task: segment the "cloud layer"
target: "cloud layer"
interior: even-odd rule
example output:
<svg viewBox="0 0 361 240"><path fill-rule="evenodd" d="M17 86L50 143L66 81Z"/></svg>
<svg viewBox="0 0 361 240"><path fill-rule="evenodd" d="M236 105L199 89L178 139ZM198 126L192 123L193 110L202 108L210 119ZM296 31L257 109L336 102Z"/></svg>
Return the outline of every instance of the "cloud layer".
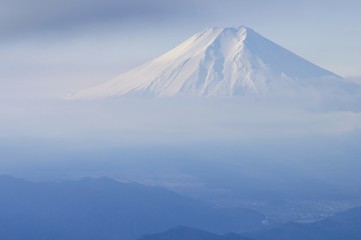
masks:
<svg viewBox="0 0 361 240"><path fill-rule="evenodd" d="M0 34L3 38L16 36L20 36L24 34L35 33L46 31L73 30L82 27L87 27L98 24L105 23L112 23L127 24L137 22L145 22L155 20L174 18L181 16L191 7L190 1L182 2L161 1L161 0L150 1L136 0L122 0L118 1L114 0L97 1L75 0L76 1L66 0L62 1L58 0L53 1L39 0L3 0L0 12Z"/></svg>

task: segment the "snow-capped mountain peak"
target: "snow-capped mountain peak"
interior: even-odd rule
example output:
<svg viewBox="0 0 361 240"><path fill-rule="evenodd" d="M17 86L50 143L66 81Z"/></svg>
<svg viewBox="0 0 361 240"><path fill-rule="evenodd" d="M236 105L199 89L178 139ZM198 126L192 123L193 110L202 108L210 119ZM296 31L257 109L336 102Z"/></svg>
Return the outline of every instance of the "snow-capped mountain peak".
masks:
<svg viewBox="0 0 361 240"><path fill-rule="evenodd" d="M324 69L313 64L265 38L249 28L242 26L231 28L208 28L196 34L175 48L156 59L93 88L78 91L72 98L91 98L126 95L155 96L227 96L250 95L268 95L291 92L293 93L307 86L319 86L327 83L326 79L332 79L332 82L338 82L344 79Z"/></svg>

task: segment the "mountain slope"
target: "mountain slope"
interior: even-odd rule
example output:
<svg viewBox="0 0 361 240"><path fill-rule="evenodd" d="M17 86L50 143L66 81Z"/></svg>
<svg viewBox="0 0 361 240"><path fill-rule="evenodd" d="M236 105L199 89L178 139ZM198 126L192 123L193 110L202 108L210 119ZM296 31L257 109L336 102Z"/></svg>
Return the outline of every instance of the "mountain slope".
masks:
<svg viewBox="0 0 361 240"><path fill-rule="evenodd" d="M217 209L200 202L192 200L162 188L150 187L133 183L121 183L107 178L95 179L85 179L78 181L71 181L55 183L34 183L0 175L0 239L10 239L14 240L27 239L48 239L87 240L98 239L109 240L114 239L133 240L144 234L158 232L180 225L186 224L190 226L218 232L224 232L241 230L245 225L241 224L246 220L254 227L259 227L263 219L262 215L250 210L242 210L231 212Z"/></svg>
<svg viewBox="0 0 361 240"><path fill-rule="evenodd" d="M177 47L160 57L98 86L79 91L70 98L94 98L125 95L156 96L226 96L292 94L304 91L321 91L338 89L347 90L352 89L353 84L332 73L309 62L263 37L251 29L244 27L236 28L209 28L193 36Z"/></svg>
<svg viewBox="0 0 361 240"><path fill-rule="evenodd" d="M250 240L249 238L243 237L236 234L232 234L232 233L224 235L221 235L215 234L197 229L195 229L183 226L179 226L162 233L161 233L146 235L138 239L139 240Z"/></svg>
<svg viewBox="0 0 361 240"><path fill-rule="evenodd" d="M289 223L267 229L260 230L253 233L249 234L249 238L236 234L219 235L199 230L186 227L177 227L161 233L145 235L137 240L242 240L246 239L263 240L344 240L357 240L361 239L361 207L355 208L328 218L322 221L308 224L294 223Z"/></svg>

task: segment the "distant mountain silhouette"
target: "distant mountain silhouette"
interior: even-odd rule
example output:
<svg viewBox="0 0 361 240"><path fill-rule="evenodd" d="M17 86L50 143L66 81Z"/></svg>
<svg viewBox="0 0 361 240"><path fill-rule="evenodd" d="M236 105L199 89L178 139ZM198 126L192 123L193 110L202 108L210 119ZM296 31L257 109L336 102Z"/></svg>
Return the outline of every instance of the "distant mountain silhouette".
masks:
<svg viewBox="0 0 361 240"><path fill-rule="evenodd" d="M22 239L83 240L100 240L133 240L147 233L160 232L179 225L185 225L221 233L225 232L242 230L259 227L263 219L262 215L250 210L241 209L235 210L228 210L218 209L203 203L184 197L166 189L146 186L134 183L121 183L108 178L93 179L89 178L76 181L34 183L6 176L0 176L0 239L18 240Z"/></svg>
<svg viewBox="0 0 361 240"><path fill-rule="evenodd" d="M179 226L171 229L165 232L161 233L146 235L138 239L139 240L249 240L251 239L232 233L231 233L223 235L216 234L201 230L197 229L195 229L183 226Z"/></svg>
<svg viewBox="0 0 361 240"><path fill-rule="evenodd" d="M232 233L231 234L219 235L204 231L186 227L177 227L161 233L145 235L137 240L242 240L246 239L263 240L361 240L361 207L358 208L355 208L328 218L319 222L307 224L293 223L288 223L275 227L271 227L267 229L259 230L255 232L243 235Z"/></svg>

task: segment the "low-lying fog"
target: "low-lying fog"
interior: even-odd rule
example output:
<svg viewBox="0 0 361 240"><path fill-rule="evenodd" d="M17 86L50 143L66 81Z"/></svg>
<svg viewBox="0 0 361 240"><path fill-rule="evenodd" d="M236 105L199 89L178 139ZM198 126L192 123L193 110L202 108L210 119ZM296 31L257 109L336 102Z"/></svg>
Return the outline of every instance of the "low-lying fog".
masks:
<svg viewBox="0 0 361 240"><path fill-rule="evenodd" d="M359 161L360 151L359 144L361 137L361 112L351 108L347 109L330 101L307 99L233 98L172 98L150 99L115 98L110 100L78 101L56 100L45 100L14 101L1 104L1 152L1 174L7 174L34 179L58 179L108 175L126 181L137 181L176 187L208 186L217 188L250 187L253 183L265 193L269 186L279 194L286 188L301 190L310 186L345 187L357 190L361 180L358 170L361 166Z"/></svg>

